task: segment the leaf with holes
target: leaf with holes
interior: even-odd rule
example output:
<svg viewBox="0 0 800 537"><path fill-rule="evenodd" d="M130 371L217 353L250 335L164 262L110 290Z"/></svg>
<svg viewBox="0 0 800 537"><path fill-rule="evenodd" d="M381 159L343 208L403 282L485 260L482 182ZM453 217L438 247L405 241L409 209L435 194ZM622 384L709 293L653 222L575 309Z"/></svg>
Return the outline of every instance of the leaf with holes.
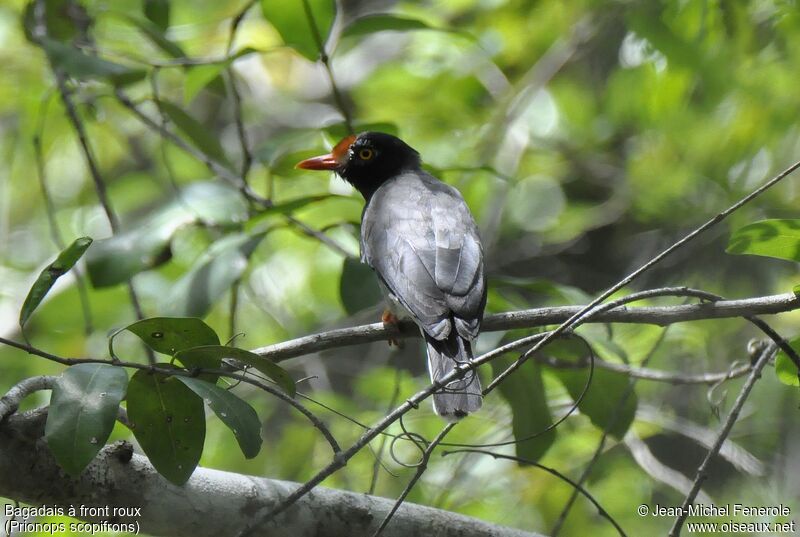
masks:
<svg viewBox="0 0 800 537"><path fill-rule="evenodd" d="M203 400L193 391L177 378L159 373L140 370L134 374L128 387L127 400L128 416L134 436L157 471L175 485L181 485L187 481L199 462L202 453L205 436L205 417ZM169 368L170 364L158 364L158 367Z"/></svg>
<svg viewBox="0 0 800 537"><path fill-rule="evenodd" d="M206 345L190 348L176 354L176 359L180 360L186 367L207 367L214 362L218 363L223 359L233 359L253 367L271 379L284 391L292 397L296 396L296 387L294 381L286 371L271 360L260 356L249 351L233 347L224 346L218 345Z"/></svg>
<svg viewBox="0 0 800 537"><path fill-rule="evenodd" d="M74 266L83 255L92 243L92 239L88 237L80 237L74 241L58 255L56 259L43 270L28 292L20 312L19 324L22 328L57 280Z"/></svg>
<svg viewBox="0 0 800 537"><path fill-rule="evenodd" d="M128 382L128 378L124 369L106 364L87 364L74 365L68 368L58 377L52 390L45 428L45 439L57 462L67 473L74 476L80 474L103 446L111 433L117 416L120 403L125 395Z"/></svg>
<svg viewBox="0 0 800 537"><path fill-rule="evenodd" d="M336 4L334 0L287 0L283 2L276 2L272 0L260 0L263 16L275 29L279 33L285 44L292 48L311 61L316 61L320 56L321 50L327 41L336 13Z"/></svg>
<svg viewBox="0 0 800 537"><path fill-rule="evenodd" d="M516 441L515 448L518 457L534 461L539 460L548 450L554 441L556 434L555 429L544 432L553 422L545 395L541 367L530 359L498 386L500 392L512 409L512 430ZM492 361L492 369L496 377L514 362L510 358Z"/></svg>
<svg viewBox="0 0 800 537"><path fill-rule="evenodd" d="M247 268L250 256L267 233L262 232L254 235L235 234L224 237L215 243L203 254L190 271L173 284L166 296L162 310L171 316L182 317L203 317L209 312L214 304L244 273Z"/></svg>
<svg viewBox="0 0 800 537"><path fill-rule="evenodd" d="M745 254L772 257L800 262L800 219L773 219L752 223L741 228L731 234L726 252L733 254Z"/></svg>
<svg viewBox="0 0 800 537"><path fill-rule="evenodd" d="M137 335L149 347L157 352L172 356L181 350L204 345L219 345L219 339L215 331L200 319L194 318L156 317L137 321L126 327L127 330Z"/></svg>
<svg viewBox="0 0 800 537"><path fill-rule="evenodd" d="M220 419L234 434L244 455L248 459L255 457L259 453L262 441L260 433L261 423L255 410L247 403L231 392L203 380L187 377L176 377L206 402Z"/></svg>

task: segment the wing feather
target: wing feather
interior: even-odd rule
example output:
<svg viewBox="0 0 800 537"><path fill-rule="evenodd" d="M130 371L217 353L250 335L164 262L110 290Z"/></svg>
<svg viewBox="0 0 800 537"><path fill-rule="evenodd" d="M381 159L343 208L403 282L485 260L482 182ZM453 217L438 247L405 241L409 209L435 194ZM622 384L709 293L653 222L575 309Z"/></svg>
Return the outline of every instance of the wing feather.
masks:
<svg viewBox="0 0 800 537"><path fill-rule="evenodd" d="M459 334L471 341L477 334L485 304L486 292L483 271L483 254L475 223L459 192L423 172L408 172L382 185L372 197L364 212L362 228L362 257L377 273L385 285L430 336L438 340L446 339L452 329L452 319Z"/></svg>

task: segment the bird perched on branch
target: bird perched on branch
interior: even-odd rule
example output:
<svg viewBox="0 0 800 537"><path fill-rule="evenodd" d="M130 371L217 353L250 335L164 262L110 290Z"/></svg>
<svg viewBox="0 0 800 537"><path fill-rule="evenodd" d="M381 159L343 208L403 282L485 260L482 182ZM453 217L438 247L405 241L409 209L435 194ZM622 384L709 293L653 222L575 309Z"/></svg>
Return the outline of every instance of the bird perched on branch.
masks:
<svg viewBox="0 0 800 537"><path fill-rule="evenodd" d="M422 169L419 153L396 137L380 132L367 132L344 138L327 154L302 161L296 167L311 170L332 170L355 187L366 199L361 226L361 259L376 272L391 304L397 313L405 313L419 326L426 342L429 371L433 382L438 382L457 367L472 358L471 342L478 334L486 300L486 290L482 247L475 222L461 194L454 188L443 183ZM482 401L480 380L474 370L467 370L461 378L449 382L433 395L434 411L448 420L457 420L480 408Z"/></svg>

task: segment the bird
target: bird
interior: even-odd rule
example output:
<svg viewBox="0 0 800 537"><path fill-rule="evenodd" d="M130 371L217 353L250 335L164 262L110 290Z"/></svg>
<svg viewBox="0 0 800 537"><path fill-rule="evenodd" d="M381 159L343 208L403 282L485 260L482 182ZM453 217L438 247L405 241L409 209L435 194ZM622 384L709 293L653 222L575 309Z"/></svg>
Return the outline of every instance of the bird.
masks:
<svg viewBox="0 0 800 537"><path fill-rule="evenodd" d="M392 134L369 131L345 137L327 154L303 160L295 166L300 169L332 171L351 184L365 199L360 232L361 260L374 270L394 314L411 318L419 328L426 344L428 368L432 382L438 383L452 371L473 358L472 343L479 333L487 297L483 249L476 223L463 197L457 189L444 183L422 168L420 153ZM442 385L433 394L433 411L448 421L457 421L480 408L482 404L482 389L478 375L473 368L464 368L463 376Z"/></svg>

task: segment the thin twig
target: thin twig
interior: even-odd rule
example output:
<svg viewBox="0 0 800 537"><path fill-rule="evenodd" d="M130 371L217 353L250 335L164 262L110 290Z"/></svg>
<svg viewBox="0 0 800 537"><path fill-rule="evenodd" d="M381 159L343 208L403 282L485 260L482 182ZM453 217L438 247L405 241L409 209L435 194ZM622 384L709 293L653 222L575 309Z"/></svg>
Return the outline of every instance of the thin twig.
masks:
<svg viewBox="0 0 800 537"><path fill-rule="evenodd" d="M716 319L781 313L800 309L800 299L792 293L736 300L727 300L675 306L641 307L622 307L594 314L585 322L598 323L619 323L650 324L662 326L680 322L709 319ZM399 339L420 337L418 328L411 321L401 321L397 327L378 323L322 332L255 349L255 353L278 362L292 358L329 349L386 340L390 337ZM586 306L566 306L538 308L485 316L482 323L481 332L503 331L522 328L536 328L560 323L582 310Z"/></svg>
<svg viewBox="0 0 800 537"><path fill-rule="evenodd" d="M330 83L333 96L337 106L342 114L346 128L349 134L354 134L352 122L349 112L346 106L342 95L336 83L329 57L325 49L325 44L316 22L312 9L308 0L302 0L305 14L314 40L320 55L320 60L324 67Z"/></svg>
<svg viewBox="0 0 800 537"><path fill-rule="evenodd" d="M423 453L422 458L416 468L416 472L395 502L392 508L372 535L372 537L379 537L403 502L427 468L428 462L433 452L443 439L455 426L459 422L449 422L429 444Z"/></svg>
<svg viewBox="0 0 800 537"><path fill-rule="evenodd" d="M114 93L121 105L129 110L145 125L173 143L181 149L199 160L213 173L235 186L247 200L264 209L271 208L273 204L270 200L259 195L235 172L194 147L177 135L145 114L125 93L118 89ZM284 217L303 233L320 241L341 255L348 257L356 257L330 237L312 228L289 214Z"/></svg>
<svg viewBox="0 0 800 537"><path fill-rule="evenodd" d="M676 537L680 535L681 529L689 513L689 507L694 501L703 483L707 477L708 468L712 460L718 453L736 422L743 406L749 395L756 381L760 378L761 372L777 349L776 345L768 344L755 363L751 372L744 384L722 428L718 434L714 443L709 450L697 470L691 490L682 503L679 515L676 519L669 533L669 537Z"/></svg>
<svg viewBox="0 0 800 537"><path fill-rule="evenodd" d="M50 67L55 77L58 91L70 122L77 135L80 146L90 172L98 199L105 213L113 234L119 232L119 220L114 211L107 193L106 186L101 174L89 142L87 133L72 100L70 90L67 85L67 76L64 70L50 60ZM38 40L47 38L46 9L46 3L42 0L37 0L34 8L35 22L34 37ZM130 301L137 319L142 320L144 316L136 291L130 279L127 283ZM147 352L148 357L153 363L154 359L151 351Z"/></svg>
<svg viewBox="0 0 800 537"><path fill-rule="evenodd" d="M386 435L381 440L377 453L375 453L375 460L373 464L371 481L367 493L371 495L374 494L381 465L381 458L385 449L386 443ZM397 366L395 370L393 391L386 409L387 414L393 408L395 407L400 393L400 389L401 369Z"/></svg>
<svg viewBox="0 0 800 537"><path fill-rule="evenodd" d="M581 486L556 470L533 461L514 456L501 454L489 451L477 449L458 449L450 451L444 451L441 455L446 456L458 453L477 453L491 456L496 459L504 459L514 461L521 464L533 466L543 470L567 483L589 500L597 509L599 514L610 522L622 537L626 537L626 533L614 519L599 503L592 495Z"/></svg>
<svg viewBox="0 0 800 537"><path fill-rule="evenodd" d="M253 378L249 375L237 373L226 369L215 369L197 368L190 370L185 370L160 367L156 365L144 364L136 362L116 361L92 358L64 358L42 350L27 344L0 337L0 343L13 347L63 365L72 365L88 363L101 363L121 367L155 372L167 375L194 376L204 373L212 374L234 379L257 387L280 399L293 407L306 417L328 442L334 454L338 455L342 450L330 431L325 424L303 405L277 388Z"/></svg>
<svg viewBox="0 0 800 537"><path fill-rule="evenodd" d="M685 374L678 372L666 371L643 367L637 367L600 360L595 360L595 367L629 376L634 379L661 382L677 385L706 384L714 384L746 375L753 368L749 363L721 372L693 374ZM548 356L535 357L538 363L557 369L567 369L584 368L588 364L565 361Z"/></svg>
<svg viewBox="0 0 800 537"><path fill-rule="evenodd" d="M42 144L45 128L48 106L50 102L50 91L47 96L42 100L39 111L39 118L36 132L32 141L39 184L44 203L52 241L61 252L67 247L59 228L56 216L56 209L47 182L46 168ZM84 321L84 330L87 335L93 331L93 322L87 288L81 269L76 265L71 269L74 275Z"/></svg>
<svg viewBox="0 0 800 537"><path fill-rule="evenodd" d="M230 62L225 69L231 92L234 108L234 118L242 154L242 167L240 171L242 180L247 184L247 178L253 162L253 157L249 146L249 142L243 119L242 99L231 63ZM226 50L226 56L230 56L233 45L239 28L249 10L255 5L257 0L248 0L245 6L236 15L231 22Z"/></svg>
<svg viewBox="0 0 800 537"><path fill-rule="evenodd" d="M586 465L577 482L578 486L582 486L588 478L591 472L603 451L609 434L619 421L624 406L634 392L637 378L631 377L625 390L616 403L614 407L611 419L604 428L600 439L590 460ZM578 493L578 489L574 488L566 503L562 509L551 530L551 537L557 537L560 532L573 505L577 498ZM661 333L641 362L643 366L646 366L664 341L669 327L666 327ZM595 361L595 367L599 361Z"/></svg>
<svg viewBox="0 0 800 537"><path fill-rule="evenodd" d="M47 390L51 389L56 379L54 376L37 376L24 379L9 389L0 399L0 424L10 415L16 412L22 400L29 395L38 391Z"/></svg>

